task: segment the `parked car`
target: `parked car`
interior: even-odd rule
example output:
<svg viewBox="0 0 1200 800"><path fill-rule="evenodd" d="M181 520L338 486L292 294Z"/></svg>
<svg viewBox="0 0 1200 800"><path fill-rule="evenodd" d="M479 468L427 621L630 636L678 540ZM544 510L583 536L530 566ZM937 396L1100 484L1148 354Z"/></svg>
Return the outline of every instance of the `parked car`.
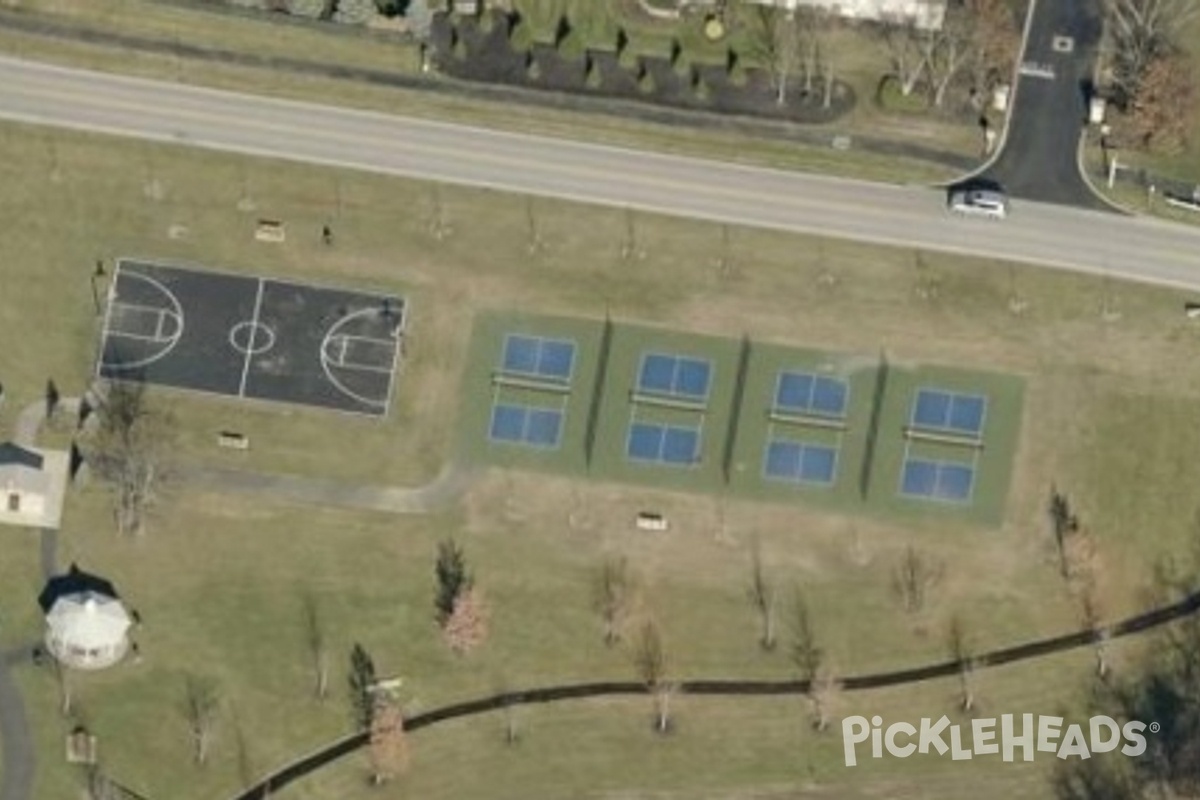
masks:
<svg viewBox="0 0 1200 800"><path fill-rule="evenodd" d="M965 189L952 192L949 199L949 208L954 212L966 215L982 216L1002 219L1006 217L1008 212L1008 200L1003 192L987 189Z"/></svg>

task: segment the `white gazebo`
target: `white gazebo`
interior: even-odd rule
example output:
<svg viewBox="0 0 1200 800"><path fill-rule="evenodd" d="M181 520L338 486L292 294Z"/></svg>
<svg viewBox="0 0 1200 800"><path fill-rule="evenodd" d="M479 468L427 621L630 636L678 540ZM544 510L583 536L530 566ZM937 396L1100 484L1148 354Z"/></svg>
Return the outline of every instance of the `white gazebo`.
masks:
<svg viewBox="0 0 1200 800"><path fill-rule="evenodd" d="M108 582L80 572L73 567L72 572L55 580L66 591L54 592L53 597L47 599L45 643L51 655L69 667L87 670L101 669L119 662L129 649L128 631L132 622L129 614Z"/></svg>

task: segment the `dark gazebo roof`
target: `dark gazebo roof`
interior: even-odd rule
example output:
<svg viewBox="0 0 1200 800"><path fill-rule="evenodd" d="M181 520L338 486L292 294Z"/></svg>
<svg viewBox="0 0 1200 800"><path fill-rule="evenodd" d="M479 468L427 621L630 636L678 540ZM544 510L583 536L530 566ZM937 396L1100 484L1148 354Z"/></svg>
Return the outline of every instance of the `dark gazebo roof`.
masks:
<svg viewBox="0 0 1200 800"><path fill-rule="evenodd" d="M92 574L84 572L73 563L67 573L56 576L49 580L39 596L38 601L44 613L49 613L55 602L61 597L90 592L95 594L113 598L119 598L111 582Z"/></svg>

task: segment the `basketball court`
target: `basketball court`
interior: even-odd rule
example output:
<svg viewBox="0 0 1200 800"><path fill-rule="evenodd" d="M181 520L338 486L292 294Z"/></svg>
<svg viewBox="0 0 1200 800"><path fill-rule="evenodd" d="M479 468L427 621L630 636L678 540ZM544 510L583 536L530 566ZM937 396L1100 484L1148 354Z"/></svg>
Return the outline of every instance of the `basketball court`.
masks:
<svg viewBox="0 0 1200 800"><path fill-rule="evenodd" d="M109 290L97 375L106 379L144 381L152 384L235 397L306 405L374 416L387 415L403 341L406 307L401 297L337 289L132 260L120 260Z"/></svg>

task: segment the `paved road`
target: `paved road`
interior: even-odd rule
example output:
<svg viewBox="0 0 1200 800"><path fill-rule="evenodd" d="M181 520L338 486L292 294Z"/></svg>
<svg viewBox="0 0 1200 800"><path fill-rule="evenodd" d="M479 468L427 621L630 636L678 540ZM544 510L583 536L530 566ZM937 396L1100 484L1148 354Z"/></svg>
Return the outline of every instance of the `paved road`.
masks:
<svg viewBox="0 0 1200 800"><path fill-rule="evenodd" d="M1002 184L1011 196L1038 201L1096 209L1108 208L1090 190L1079 171L1077 153L1080 135L1087 114L1085 88L1090 82L1093 61L1101 30L1100 0L1039 0L1035 5L1024 53L1024 62L1037 70L1022 70L1004 148L999 158L984 175ZM1070 41L1070 51L1055 49L1055 40L1060 37L1063 43Z"/></svg>
<svg viewBox="0 0 1200 800"><path fill-rule="evenodd" d="M0 58L0 116L232 151L657 211L671 214L896 245L993 256L1090 272L1106 272L1154 282L1200 288L1200 230L1156 221L1018 201L1004 223L949 218L940 190L876 184L684 158L195 88Z"/></svg>

